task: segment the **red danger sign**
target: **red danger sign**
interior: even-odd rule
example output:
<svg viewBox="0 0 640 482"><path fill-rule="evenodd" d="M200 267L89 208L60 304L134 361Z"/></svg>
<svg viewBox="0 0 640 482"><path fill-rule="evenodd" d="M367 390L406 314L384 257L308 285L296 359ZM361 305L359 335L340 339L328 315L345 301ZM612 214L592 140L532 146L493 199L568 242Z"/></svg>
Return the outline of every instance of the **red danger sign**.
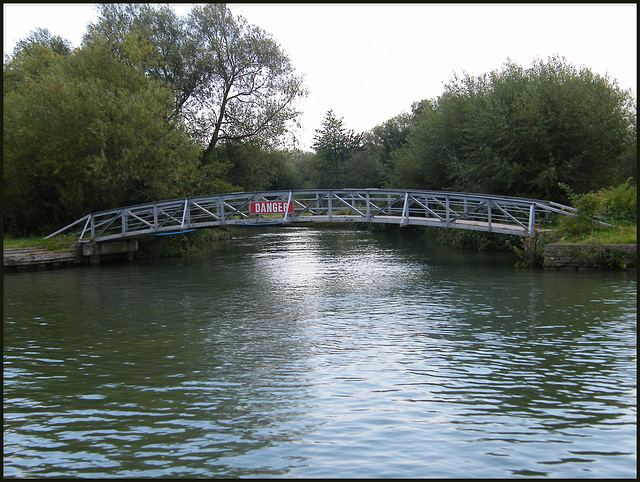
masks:
<svg viewBox="0 0 640 482"><path fill-rule="evenodd" d="M254 202L250 203L250 210L251 214L276 214L293 213L293 202L285 202L275 201L273 202Z"/></svg>

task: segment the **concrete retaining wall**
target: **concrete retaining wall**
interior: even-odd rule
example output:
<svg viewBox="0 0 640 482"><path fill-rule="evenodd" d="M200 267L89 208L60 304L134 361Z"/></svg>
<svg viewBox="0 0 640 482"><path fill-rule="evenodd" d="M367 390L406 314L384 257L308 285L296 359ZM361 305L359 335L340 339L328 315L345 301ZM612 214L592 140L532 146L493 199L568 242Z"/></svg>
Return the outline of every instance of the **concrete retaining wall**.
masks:
<svg viewBox="0 0 640 482"><path fill-rule="evenodd" d="M138 248L138 240L123 240L113 242L77 244L73 251L61 252L52 252L40 247L20 248L3 249L3 271L15 271L31 269L44 269L84 263L99 264L101 259L123 258L133 260L133 254Z"/></svg>
<svg viewBox="0 0 640 482"><path fill-rule="evenodd" d="M545 255L544 268L569 269L621 269L636 268L637 258L637 244L620 245L566 244L549 244L545 246Z"/></svg>
<svg viewBox="0 0 640 482"><path fill-rule="evenodd" d="M51 252L43 248L33 247L29 248L21 248L3 249L3 270L8 271L27 269L42 269L51 268L80 263L81 253L77 251L57 252Z"/></svg>

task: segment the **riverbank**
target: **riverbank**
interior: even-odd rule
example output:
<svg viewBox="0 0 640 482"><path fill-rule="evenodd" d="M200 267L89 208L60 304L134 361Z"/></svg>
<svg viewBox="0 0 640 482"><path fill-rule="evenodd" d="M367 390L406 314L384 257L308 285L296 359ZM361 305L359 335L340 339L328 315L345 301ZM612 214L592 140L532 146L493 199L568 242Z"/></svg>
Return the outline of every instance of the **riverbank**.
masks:
<svg viewBox="0 0 640 482"><path fill-rule="evenodd" d="M15 271L35 269L50 269L82 264L81 258L82 252L78 253L76 249L68 251L59 252L55 252L43 247L23 247L15 248L3 249L3 271Z"/></svg>
<svg viewBox="0 0 640 482"><path fill-rule="evenodd" d="M43 246L11 248L3 249L3 271L19 271L42 270L81 265L98 264L102 261L112 261L133 260L139 242L133 241L122 241L106 245L97 245L92 243L76 244L69 249L63 250L53 250Z"/></svg>
<svg viewBox="0 0 640 482"><path fill-rule="evenodd" d="M419 231L435 237L442 243L459 249L469 249L477 251L491 251L514 252L519 256L518 267L535 267L547 269L565 270L580 269L614 270L637 269L637 244L584 243L578 244L560 243L548 235L533 239L529 239L499 234L470 231L447 230L435 228L423 229ZM58 240L56 244L44 243L39 238L30 238L26 240L14 240L17 247L3 248L3 271L18 271L59 268L100 263L87 250L88 244L73 243L68 240ZM188 235L180 234L169 236L152 237L140 240L140 248L132 252L101 255L101 261L159 258L179 256L190 250L205 249L211 242L232 239L234 235L230 230L206 230ZM385 225L377 229L402 229ZM43 244L35 246L24 246L24 244Z"/></svg>
<svg viewBox="0 0 640 482"><path fill-rule="evenodd" d="M526 238L501 234L434 228L425 229L425 235L435 237L441 244L461 249L483 252L514 252L518 258L516 268L537 268L563 270L618 270L637 269L637 246L635 235L635 227L625 227L623 230L619 229L591 234L582 239L576 238L569 240L561 239L555 231L542 231L532 238Z"/></svg>
<svg viewBox="0 0 640 482"><path fill-rule="evenodd" d="M613 270L636 269L637 263L637 244L569 244L551 243L544 247L545 254L543 268L548 269L588 269Z"/></svg>
<svg viewBox="0 0 640 482"><path fill-rule="evenodd" d="M176 233L175 235L152 236L135 241L106 243L101 245L92 243L79 243L73 238L63 237L46 240L37 237L17 239L5 239L3 245L3 271L7 272L18 271L41 270L96 264L114 261L119 262L137 259L145 259L175 257L180 256L191 250L204 249L213 242L228 240L232 238L231 233L225 229L216 229L187 234ZM116 245L126 244L125 248Z"/></svg>

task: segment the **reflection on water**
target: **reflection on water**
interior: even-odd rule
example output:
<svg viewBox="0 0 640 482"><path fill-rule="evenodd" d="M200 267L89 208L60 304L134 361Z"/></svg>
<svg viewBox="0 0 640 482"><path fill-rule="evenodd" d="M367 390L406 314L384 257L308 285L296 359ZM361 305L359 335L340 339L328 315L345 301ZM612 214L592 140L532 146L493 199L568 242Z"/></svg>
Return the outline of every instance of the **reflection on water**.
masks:
<svg viewBox="0 0 640 482"><path fill-rule="evenodd" d="M636 273L546 272L513 269L513 259L448 250L406 233L372 234L368 232L288 228L277 230L253 230L208 252L182 258L4 276L4 476L189 477L233 476L340 477L633 477L636 473Z"/></svg>

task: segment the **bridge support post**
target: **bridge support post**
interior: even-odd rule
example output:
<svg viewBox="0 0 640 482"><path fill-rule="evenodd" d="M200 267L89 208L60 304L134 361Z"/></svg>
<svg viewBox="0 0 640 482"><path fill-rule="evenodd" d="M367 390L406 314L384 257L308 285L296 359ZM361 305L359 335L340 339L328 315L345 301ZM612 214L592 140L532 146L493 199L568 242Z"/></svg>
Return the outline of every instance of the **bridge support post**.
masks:
<svg viewBox="0 0 640 482"><path fill-rule="evenodd" d="M133 258L133 253L138 250L138 240L123 240L119 241L116 241L100 243L91 243L83 244L82 251L83 256L90 258L90 264L99 264L102 255L121 254L127 254L127 259L132 260Z"/></svg>

